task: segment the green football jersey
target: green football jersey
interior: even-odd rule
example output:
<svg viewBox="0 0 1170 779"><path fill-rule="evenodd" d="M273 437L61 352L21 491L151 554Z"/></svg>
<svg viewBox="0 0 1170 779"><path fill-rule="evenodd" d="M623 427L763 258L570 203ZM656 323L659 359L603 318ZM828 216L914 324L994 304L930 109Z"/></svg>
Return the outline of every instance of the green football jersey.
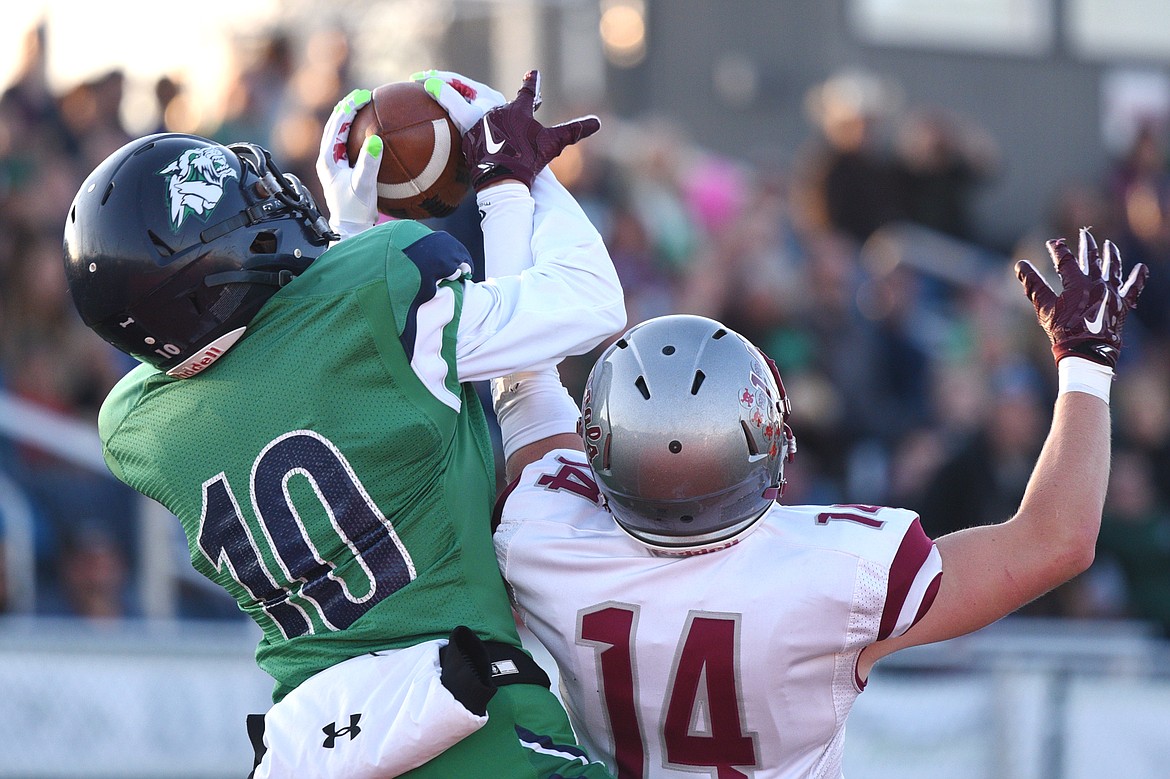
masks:
<svg viewBox="0 0 1170 779"><path fill-rule="evenodd" d="M99 427L107 463L116 476L169 509L183 523L194 568L227 590L264 631L256 662L276 680L276 701L312 674L358 654L446 637L457 625L468 625L483 639L519 643L509 603L495 559L489 530L496 475L483 409L470 385L460 385L455 363L455 339L470 259L463 246L450 236L406 220L381 226L334 246L267 302L248 327L245 337L200 376L175 380L146 365L136 368L117 385L101 409Z"/></svg>

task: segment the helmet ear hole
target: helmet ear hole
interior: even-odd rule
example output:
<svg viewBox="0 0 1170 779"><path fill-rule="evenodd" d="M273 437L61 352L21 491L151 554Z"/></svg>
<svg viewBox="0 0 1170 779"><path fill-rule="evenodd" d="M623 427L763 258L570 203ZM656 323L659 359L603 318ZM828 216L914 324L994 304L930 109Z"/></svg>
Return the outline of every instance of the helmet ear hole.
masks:
<svg viewBox="0 0 1170 779"><path fill-rule="evenodd" d="M198 293L192 292L187 295L187 300L193 311L197 317L201 316L205 313L206 309L199 297Z"/></svg>
<svg viewBox="0 0 1170 779"><path fill-rule="evenodd" d="M741 420L740 424L746 441L748 451L750 456L757 456L761 453L749 428L747 423Z"/></svg>
<svg viewBox="0 0 1170 779"><path fill-rule="evenodd" d="M174 249L161 238L152 230L147 230L147 234L153 246L159 251L162 256L168 257L174 254Z"/></svg>
<svg viewBox="0 0 1170 779"><path fill-rule="evenodd" d="M253 254L275 254L277 249L277 240L275 234L270 231L265 231L257 234L249 247L249 251Z"/></svg>

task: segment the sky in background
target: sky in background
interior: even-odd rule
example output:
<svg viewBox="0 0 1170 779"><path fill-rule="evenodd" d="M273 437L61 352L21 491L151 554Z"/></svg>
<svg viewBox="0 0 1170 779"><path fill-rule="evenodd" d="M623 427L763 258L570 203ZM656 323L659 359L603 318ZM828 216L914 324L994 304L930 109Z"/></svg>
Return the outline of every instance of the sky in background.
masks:
<svg viewBox="0 0 1170 779"><path fill-rule="evenodd" d="M229 42L231 32L260 32L274 15L279 0L202 0L198 4L139 0L8 0L0 17L0 79L7 86L19 64L23 38L39 18L48 21L49 80L52 88L58 92L116 67L126 73L128 91L148 95L150 85L163 74L179 76L195 95L213 97L221 90L224 74L231 62Z"/></svg>

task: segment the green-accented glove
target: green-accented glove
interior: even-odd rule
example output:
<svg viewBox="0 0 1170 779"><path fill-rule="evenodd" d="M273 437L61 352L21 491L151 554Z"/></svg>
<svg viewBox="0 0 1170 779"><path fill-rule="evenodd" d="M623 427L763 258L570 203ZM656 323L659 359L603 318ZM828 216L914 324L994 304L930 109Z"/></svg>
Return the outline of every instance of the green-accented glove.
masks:
<svg viewBox="0 0 1170 779"><path fill-rule="evenodd" d="M444 108L462 135L479 122L485 113L492 108L503 105L507 102L506 98L499 92L486 85L455 72L431 69L413 74L410 80L422 82L426 92Z"/></svg>
<svg viewBox="0 0 1170 779"><path fill-rule="evenodd" d="M346 149L350 129L357 111L371 100L371 90L355 89L336 104L324 128L316 168L329 212L329 225L343 240L372 227L377 221L377 179L383 147L382 138L372 134L363 146L358 159L351 162L348 158Z"/></svg>

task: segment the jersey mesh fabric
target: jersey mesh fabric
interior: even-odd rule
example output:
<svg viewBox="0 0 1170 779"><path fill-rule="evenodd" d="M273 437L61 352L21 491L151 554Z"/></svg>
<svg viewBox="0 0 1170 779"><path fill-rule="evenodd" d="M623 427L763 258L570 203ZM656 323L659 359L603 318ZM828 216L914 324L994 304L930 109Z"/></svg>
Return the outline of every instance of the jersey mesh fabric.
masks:
<svg viewBox="0 0 1170 779"><path fill-rule="evenodd" d="M452 348L461 299L460 269L467 252L452 238L412 222L395 222L336 245L267 303L237 345L201 376L175 381L144 366L127 375L106 401L99 422L107 460L115 474L174 513L185 528L194 567L227 590L264 631L256 661L276 679L275 700L316 671L358 654L446 636L455 625L467 625L485 639L518 643L507 597L492 555L489 521L495 473L483 411L471 387L458 385ZM447 360L448 385L459 393L458 411L440 400L410 369L417 344L433 350L432 361ZM414 316L442 287L452 316L436 331L420 332Z"/></svg>

